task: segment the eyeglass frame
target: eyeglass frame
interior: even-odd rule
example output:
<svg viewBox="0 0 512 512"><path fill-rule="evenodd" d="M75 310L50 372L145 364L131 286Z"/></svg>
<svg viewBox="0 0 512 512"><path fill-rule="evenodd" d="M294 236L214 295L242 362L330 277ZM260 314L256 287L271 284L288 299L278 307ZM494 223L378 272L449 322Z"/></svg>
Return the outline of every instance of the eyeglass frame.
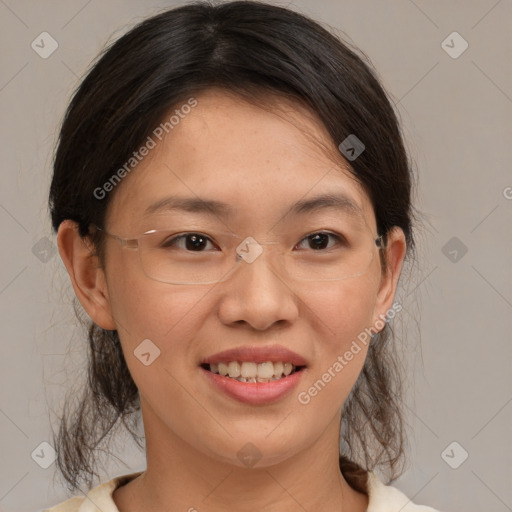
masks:
<svg viewBox="0 0 512 512"><path fill-rule="evenodd" d="M149 230L134 238L127 238L118 236L100 227L95 224L91 223L90 226L116 240L124 247L138 250L140 246L139 240L146 235L166 231L165 229L153 230L155 229ZM139 255L139 261L144 274L151 280L168 284L195 284L199 285L206 284L212 284L222 282L222 280L205 283L174 283L157 279L148 275L140 258L140 251L138 251ZM386 246L384 235L380 235L373 239L373 241L379 250L383 250ZM258 244L263 245L276 244L280 242L258 242ZM364 272L338 279L340 280L355 277L364 273ZM244 238L232 233L226 233L242 240L244 240ZM237 262L244 259L238 253L236 259ZM233 271L232 269L225 275L227 275Z"/></svg>

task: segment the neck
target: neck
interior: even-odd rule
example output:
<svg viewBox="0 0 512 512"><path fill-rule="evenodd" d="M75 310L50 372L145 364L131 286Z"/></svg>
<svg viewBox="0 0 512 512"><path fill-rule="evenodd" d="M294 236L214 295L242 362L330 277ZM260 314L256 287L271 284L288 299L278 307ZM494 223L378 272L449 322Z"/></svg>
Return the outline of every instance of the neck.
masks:
<svg viewBox="0 0 512 512"><path fill-rule="evenodd" d="M293 510L360 512L367 511L368 497L352 489L345 480L339 468L339 437L340 417L335 418L319 439L301 451L276 464L256 465L250 468L237 466L208 455L185 442L155 418L148 407L143 408L146 442L147 470L137 478L114 492L114 500L120 512L128 512L147 509L150 504L153 512L173 510L219 512L234 508L251 512L277 512Z"/></svg>

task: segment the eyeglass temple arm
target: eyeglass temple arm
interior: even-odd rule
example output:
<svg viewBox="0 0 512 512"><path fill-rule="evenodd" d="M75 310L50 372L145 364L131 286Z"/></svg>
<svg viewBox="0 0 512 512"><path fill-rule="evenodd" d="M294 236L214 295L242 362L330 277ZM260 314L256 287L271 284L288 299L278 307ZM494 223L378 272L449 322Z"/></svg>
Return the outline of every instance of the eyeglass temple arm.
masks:
<svg viewBox="0 0 512 512"><path fill-rule="evenodd" d="M139 245L138 239L128 239L120 237L109 232L93 224L92 225L93 227L99 231L100 231L106 235L111 237L117 240L122 246L130 248L137 248Z"/></svg>

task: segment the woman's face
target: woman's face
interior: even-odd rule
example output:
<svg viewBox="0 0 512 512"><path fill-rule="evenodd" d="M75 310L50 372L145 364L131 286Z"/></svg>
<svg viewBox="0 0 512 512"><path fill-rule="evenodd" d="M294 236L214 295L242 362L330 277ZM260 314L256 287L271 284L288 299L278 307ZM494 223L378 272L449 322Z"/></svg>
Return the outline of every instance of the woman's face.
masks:
<svg viewBox="0 0 512 512"><path fill-rule="evenodd" d="M241 456L255 450L261 466L278 463L313 445L327 432L335 432L343 404L363 366L367 350L361 334L374 325L392 305L395 284L383 279L377 246L373 244L374 256L365 272L355 277L334 281L302 281L290 277L270 243L252 263L243 261L224 283L175 285L150 279L141 268L138 253L106 237L105 288L111 325L102 326L118 330L126 361L140 394L146 432L158 433L220 461L241 466L248 462ZM327 142L328 136L320 124L300 109L287 107L287 119L282 112L268 111L218 91L211 90L197 97L197 103L135 169L118 184L109 206L105 229L119 236L131 239L151 229L164 229L179 222L188 230L214 236L217 231L228 231L263 242L281 240L290 252L299 242L301 250L310 252L305 257L320 257L312 243L300 242L310 233L333 230L341 220L356 232L364 227L376 237L376 222L369 198L345 168L335 164L310 139L311 134ZM299 355L306 363L294 385L282 395L247 398L246 387L261 384L230 382L236 396L221 390L201 363L222 351L241 348L270 348L269 358L287 362L288 355L272 357L272 350L278 345ZM160 209L146 214L148 207L171 196L219 201L230 206L231 216ZM288 213L294 204L326 193L345 196L358 206L358 212L344 207L319 208L301 213ZM246 355L243 360L250 362L257 358ZM309 389L320 379L316 392ZM201 250L215 250L210 244Z"/></svg>

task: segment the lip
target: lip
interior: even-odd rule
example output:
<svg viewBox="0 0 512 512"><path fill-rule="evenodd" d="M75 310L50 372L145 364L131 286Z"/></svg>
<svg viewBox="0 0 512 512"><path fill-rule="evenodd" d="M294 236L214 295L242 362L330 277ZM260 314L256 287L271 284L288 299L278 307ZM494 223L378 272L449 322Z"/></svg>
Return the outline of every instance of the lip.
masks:
<svg viewBox="0 0 512 512"><path fill-rule="evenodd" d="M228 363L232 361L261 363L268 362L291 362L295 367L307 367L306 359L294 352L280 345L262 346L248 345L222 351L203 359L199 364L199 368L214 386L232 398L244 403L254 405L271 403L279 400L287 395L297 386L303 375L305 368L299 370L287 376L275 381L269 382L244 383L231 378L216 374L206 369L201 365L216 364L223 362Z"/></svg>
<svg viewBox="0 0 512 512"><path fill-rule="evenodd" d="M307 361L300 355L280 345L275 345L266 347L258 346L246 346L230 349L217 353L202 360L198 365L209 364L217 364L221 362L228 363L232 361L247 362L263 363L268 361L273 362L289 362L296 366L307 366Z"/></svg>
<svg viewBox="0 0 512 512"><path fill-rule="evenodd" d="M198 368L215 387L229 396L243 403L254 405L269 404L277 401L289 394L298 384L305 370L302 369L278 380L265 383L263 382L249 383L240 382L234 379L216 374L202 367Z"/></svg>

